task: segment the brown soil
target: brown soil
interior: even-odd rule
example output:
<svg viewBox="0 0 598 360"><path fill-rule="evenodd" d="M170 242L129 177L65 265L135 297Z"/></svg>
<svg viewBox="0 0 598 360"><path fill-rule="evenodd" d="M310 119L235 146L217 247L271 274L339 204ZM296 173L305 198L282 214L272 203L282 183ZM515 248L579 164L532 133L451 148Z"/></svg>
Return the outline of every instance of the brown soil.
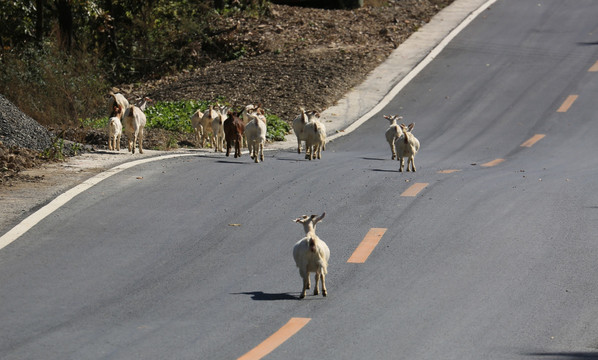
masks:
<svg viewBox="0 0 598 360"><path fill-rule="evenodd" d="M222 96L230 103L237 106L261 103L269 112L289 121L297 115L299 107L322 110L334 104L349 90L358 84L413 32L426 23L443 7L449 4L454 0L389 0L387 6L367 7L355 10L329 10L276 5L271 5L271 15L262 19L233 17L224 19L216 26L223 32L213 38L215 48L228 53L243 54L240 58L226 62L215 61L206 67L133 86L122 86L128 97L140 97L146 95L155 100L171 100L194 99L215 100Z"/></svg>

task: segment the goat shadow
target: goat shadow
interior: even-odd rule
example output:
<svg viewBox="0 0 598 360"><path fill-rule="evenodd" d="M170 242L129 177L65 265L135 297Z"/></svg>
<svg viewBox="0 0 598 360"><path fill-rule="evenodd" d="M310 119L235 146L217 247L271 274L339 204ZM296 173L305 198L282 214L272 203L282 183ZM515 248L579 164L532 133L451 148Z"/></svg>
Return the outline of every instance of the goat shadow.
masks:
<svg viewBox="0 0 598 360"><path fill-rule="evenodd" d="M249 164L253 163L253 161L249 162L243 162L242 163L241 158L236 158L238 159L237 161L229 160L219 160L215 162L219 163L236 164L240 165ZM234 160L234 157L233 158Z"/></svg>
<svg viewBox="0 0 598 360"><path fill-rule="evenodd" d="M121 149L120 151L114 150L96 150L92 152L96 154L116 155L124 155L122 156L128 155L131 153L127 151L127 147L125 145L124 149L121 145Z"/></svg>
<svg viewBox="0 0 598 360"><path fill-rule="evenodd" d="M374 169L370 169L371 171L378 172L386 172L399 173L399 170L381 169L376 168Z"/></svg>
<svg viewBox="0 0 598 360"><path fill-rule="evenodd" d="M529 353L524 353L523 355L532 357L536 358L540 358L544 357L552 359L572 360L576 359L593 360L598 360L598 352L531 352Z"/></svg>
<svg viewBox="0 0 598 360"><path fill-rule="evenodd" d="M259 301L268 301L289 300L298 300L299 298L298 296L292 295L289 293L265 293L261 291L255 291L251 292L232 293L235 295L251 295L252 300Z"/></svg>

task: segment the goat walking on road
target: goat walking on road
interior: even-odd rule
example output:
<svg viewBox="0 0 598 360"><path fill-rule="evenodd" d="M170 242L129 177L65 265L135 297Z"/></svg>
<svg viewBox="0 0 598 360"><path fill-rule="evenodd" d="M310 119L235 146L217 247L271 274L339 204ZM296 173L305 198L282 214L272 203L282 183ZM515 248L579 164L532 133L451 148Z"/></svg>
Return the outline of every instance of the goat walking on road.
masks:
<svg viewBox="0 0 598 360"><path fill-rule="evenodd" d="M298 145L297 150L299 155L301 152L301 141L306 142L306 134L304 131L306 124L314 120L318 120L320 118L320 114L314 110L306 112L303 108L300 108L301 113L293 120L292 125L293 131L296 136ZM310 152L306 144L306 154Z"/></svg>
<svg viewBox="0 0 598 360"><path fill-rule="evenodd" d="M225 134L226 144L226 156L229 156L231 148L234 146L234 158L241 157L241 149L243 141L243 137L245 130L245 125L241 119L236 112L232 112L224 122L223 126Z"/></svg>
<svg viewBox="0 0 598 360"><path fill-rule="evenodd" d="M108 149L113 150L120 151L120 143L122 132L122 126L121 119L123 111L118 105L114 106L113 116L110 118L108 126Z"/></svg>
<svg viewBox="0 0 598 360"><path fill-rule="evenodd" d="M416 168L414 162L414 158L418 151L420 147L420 142L411 132L414 126L414 123L412 123L407 126L405 124L401 124L400 126L402 133L397 141L398 149L397 155L400 162L400 166L399 171L402 172L404 165L404 157L408 157L407 164L407 172L411 171L416 172Z"/></svg>
<svg viewBox="0 0 598 360"><path fill-rule="evenodd" d="M266 123L262 120L256 115L251 113L247 115L252 119L247 124L245 128L245 135L246 135L249 153L251 158L257 163L260 161L264 161L264 156L263 151L265 143L267 130Z"/></svg>
<svg viewBox="0 0 598 360"><path fill-rule="evenodd" d="M399 172L403 172L404 166L404 157L408 157L406 171L411 171L416 172L414 158L420 147L420 142L412 133L414 126L414 122L407 125L401 123L400 125L396 122L403 119L402 116L396 115L384 115L384 118L390 122L389 128L386 130L385 135L387 141L390 147L393 161L396 158L400 163Z"/></svg>
<svg viewBox="0 0 598 360"><path fill-rule="evenodd" d="M384 114L384 118L390 122L389 128L385 132L386 139L389 144L391 151L392 156L391 159L393 160L397 157L395 143L399 137L401 133L401 131L398 124L397 125L397 120L402 120L402 116L394 115L389 116Z"/></svg>
<svg viewBox="0 0 598 360"><path fill-rule="evenodd" d="M143 144L144 128L146 124L146 116L137 106L131 105L125 112L124 119L124 127L125 133L127 137L128 143L128 150L133 154L135 153L135 149L137 142L139 149L139 153L143 155Z"/></svg>
<svg viewBox="0 0 598 360"><path fill-rule="evenodd" d="M316 224L324 218L325 212L321 215L312 215L310 216L304 215L294 221L303 225L306 236L300 240L294 245L293 252L293 257L298 268L303 281L303 286L300 298L305 298L307 289L311 286L309 275L311 271L315 273L315 285L313 294L318 296L319 292L318 285L321 279L322 296L327 296L327 291L325 281L330 253L329 249L325 242L318 237L315 233Z"/></svg>

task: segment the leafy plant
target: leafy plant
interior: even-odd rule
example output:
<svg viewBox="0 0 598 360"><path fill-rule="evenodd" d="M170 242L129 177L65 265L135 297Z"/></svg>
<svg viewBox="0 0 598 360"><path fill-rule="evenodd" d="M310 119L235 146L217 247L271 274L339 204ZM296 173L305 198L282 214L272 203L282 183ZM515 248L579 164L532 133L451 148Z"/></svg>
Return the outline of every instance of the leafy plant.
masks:
<svg viewBox="0 0 598 360"><path fill-rule="evenodd" d="M108 115L103 117L99 118L90 118L80 119L80 123L85 127L90 127L94 129L99 129L108 127L109 119Z"/></svg>
<svg viewBox="0 0 598 360"><path fill-rule="evenodd" d="M64 153L64 140L61 138L62 134L58 137L54 137L50 146L41 152L40 156L43 158L55 161L64 161L65 158Z"/></svg>
<svg viewBox="0 0 598 360"><path fill-rule="evenodd" d="M204 101L185 100L187 101L163 102L157 102L152 106L146 109L145 114L147 118L147 128L160 128L165 130L183 133L189 133L193 132L190 120L192 114L199 109L204 112L208 107L209 103Z"/></svg>
<svg viewBox="0 0 598 360"><path fill-rule="evenodd" d="M276 115L270 115L266 114L267 122L267 139L270 141L283 141L286 134L290 133L291 128L289 124L282 120Z"/></svg>

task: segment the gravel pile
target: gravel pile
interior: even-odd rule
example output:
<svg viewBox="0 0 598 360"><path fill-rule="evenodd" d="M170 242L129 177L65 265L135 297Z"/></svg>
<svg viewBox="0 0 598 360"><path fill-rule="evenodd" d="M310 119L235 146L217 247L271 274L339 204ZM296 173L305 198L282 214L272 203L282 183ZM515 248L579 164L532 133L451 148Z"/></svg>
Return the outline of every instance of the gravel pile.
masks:
<svg viewBox="0 0 598 360"><path fill-rule="evenodd" d="M49 147L52 143L50 132L36 121L22 112L13 104L2 95L0 95L0 141L7 147L11 147L16 146L41 151Z"/></svg>

